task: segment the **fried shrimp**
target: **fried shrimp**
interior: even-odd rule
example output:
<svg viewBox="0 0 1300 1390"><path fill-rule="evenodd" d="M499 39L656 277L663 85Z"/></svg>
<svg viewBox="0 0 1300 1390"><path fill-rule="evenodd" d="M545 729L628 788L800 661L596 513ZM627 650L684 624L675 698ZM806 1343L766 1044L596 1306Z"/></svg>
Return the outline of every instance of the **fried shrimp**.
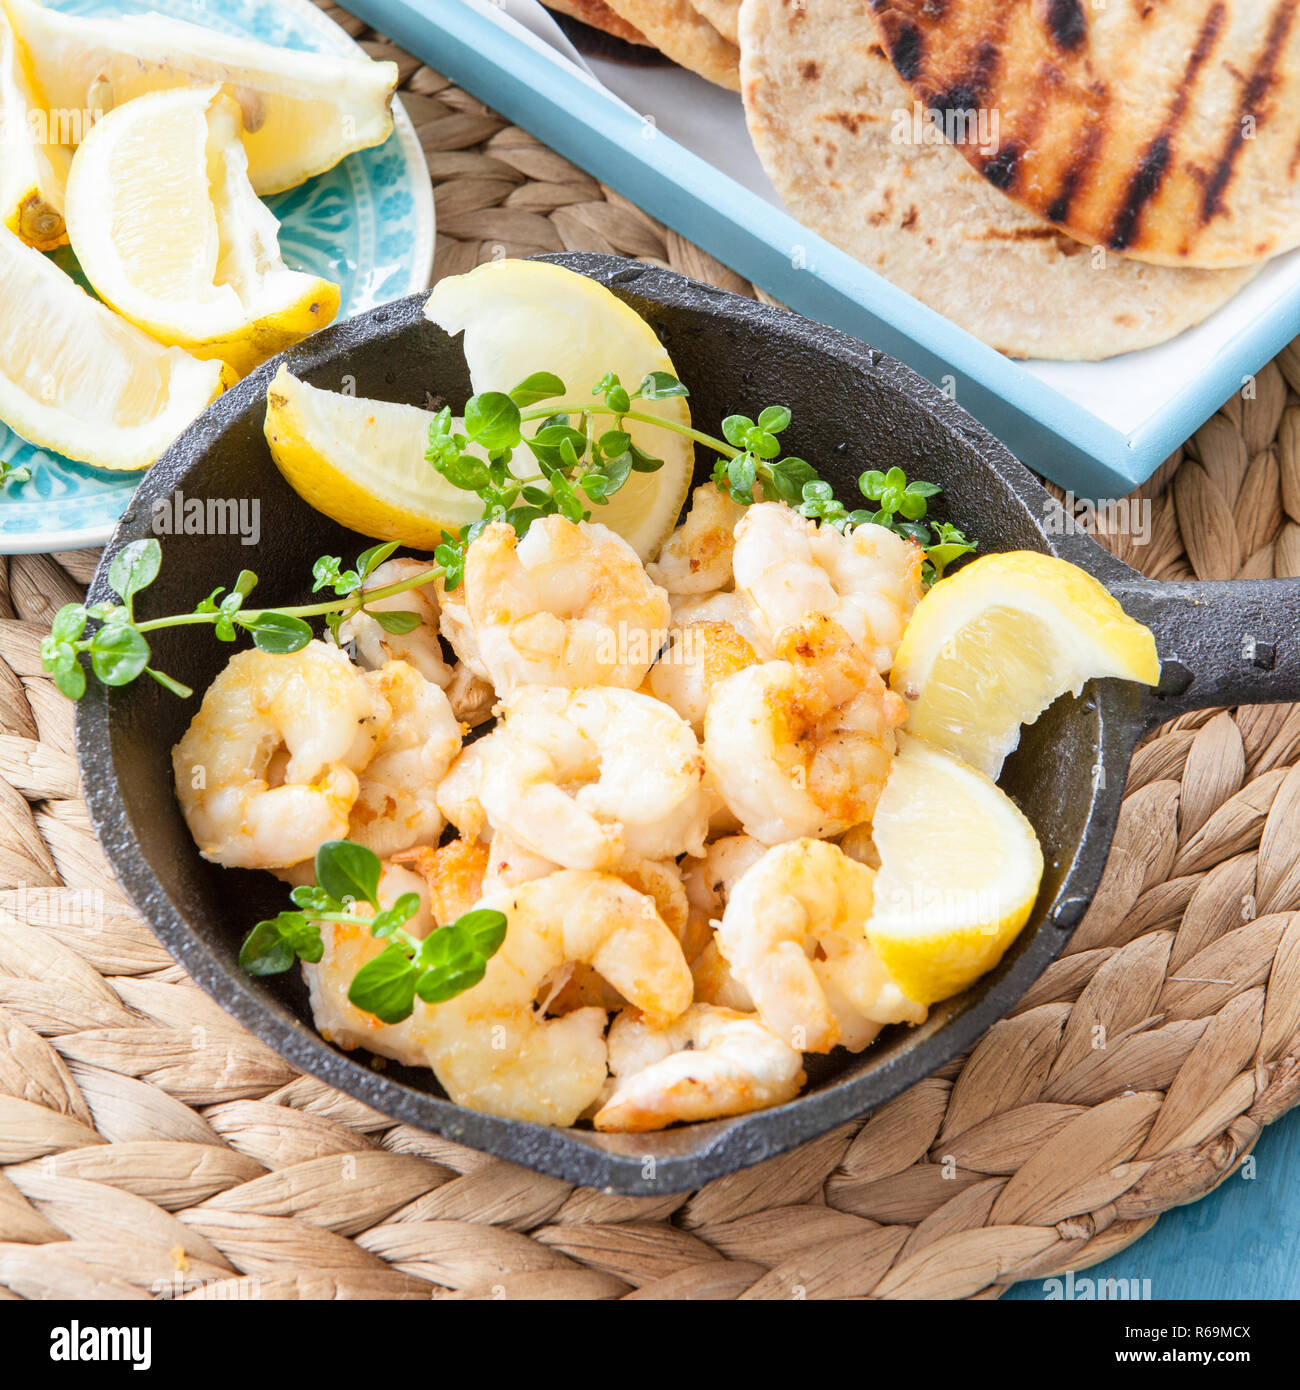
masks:
<svg viewBox="0 0 1300 1390"><path fill-rule="evenodd" d="M518 688L505 702L502 721L484 741L477 797L494 831L504 831L533 853L569 868L592 869L614 867L629 856L657 860L703 851L710 806L703 789L704 758L690 727L664 704L639 693L599 686L577 691L531 686Z"/></svg>
<svg viewBox="0 0 1300 1390"><path fill-rule="evenodd" d="M452 922L470 910L483 894L488 871L489 848L481 842L457 838L440 847L420 846L392 856L395 865L408 868L419 874L427 891L421 898L426 898L433 919L440 924Z"/></svg>
<svg viewBox="0 0 1300 1390"><path fill-rule="evenodd" d="M521 684L536 684L572 688L600 685L634 689L640 685L666 639L670 610L667 594L650 580L630 544L600 524L570 522L554 514L535 521L522 541L508 523L489 524L468 548L463 586L477 663L502 697Z"/></svg>
<svg viewBox="0 0 1300 1390"><path fill-rule="evenodd" d="M294 654L279 655L252 649L236 654L209 687L190 726L172 752L176 791L189 829L204 858L229 867L275 869L309 860L323 841L345 837L359 789L358 779L392 720L390 706L337 647L314 640Z"/></svg>
<svg viewBox="0 0 1300 1390"><path fill-rule="evenodd" d="M662 658L651 670L648 680L649 692L668 705L688 723L697 734L702 732L706 713L714 691L724 679L759 662L753 646L728 623L693 622L672 630L670 643Z"/></svg>
<svg viewBox="0 0 1300 1390"><path fill-rule="evenodd" d="M767 847L749 836L731 835L715 840L709 845L703 858L690 861L682 877L689 906L689 924L685 947L695 981L696 1000L748 1012L753 1010L752 1000L735 979L717 946L715 932L722 919L731 890L747 870L765 855Z"/></svg>
<svg viewBox="0 0 1300 1390"><path fill-rule="evenodd" d="M367 669L378 670L386 661L400 660L410 663L425 679L444 689L450 685L454 673L445 659L439 639L439 612L436 598L428 585L386 598L367 601L367 611L354 613L340 626L339 641L355 645L358 663ZM426 573L430 566L408 558L386 560L368 576L368 590L376 590ZM407 612L416 614L421 621L412 631L403 634L387 633L374 616L373 612Z"/></svg>
<svg viewBox="0 0 1300 1390"><path fill-rule="evenodd" d="M927 1008L904 996L867 940L864 927L872 911L874 874L825 841L804 839L772 848L743 875L732 891L718 933L718 945L738 982L748 991L765 1025L801 1051L824 1052L839 1044L855 1052L866 1046L885 1023L924 1021Z"/></svg>
<svg viewBox="0 0 1300 1390"><path fill-rule="evenodd" d="M793 1099L806 1080L800 1054L753 1015L697 1003L665 1028L655 1028L629 1011L617 1016L608 1038L609 1066L615 1080L614 1088L593 1120L597 1130L637 1132L655 1130L677 1122L700 1121L759 1110Z"/></svg>
<svg viewBox="0 0 1300 1390"><path fill-rule="evenodd" d="M456 721L445 693L404 661L391 661L364 678L393 711L390 725L378 743L373 757L360 776L359 794L351 810L348 837L385 858L412 847L436 842L445 824L436 801L436 788L461 748L462 726Z"/></svg>
<svg viewBox="0 0 1300 1390"><path fill-rule="evenodd" d="M602 1008L582 1008L561 1017L546 1018L535 1005L545 980L570 961L589 965L658 1027L682 1014L691 1003L691 977L677 940L658 915L653 900L608 875L564 869L545 878L486 895L480 906L504 912L508 923L504 945L489 962L485 977L465 993L425 1010L431 1034L426 1058L455 1102L497 1115L560 1126L570 1125L599 1097L607 1077L606 1014Z"/></svg>
<svg viewBox="0 0 1300 1390"><path fill-rule="evenodd" d="M656 561L645 566L650 579L673 594L696 595L731 587L735 528L747 510L710 481L695 489L686 521L667 538Z"/></svg>
<svg viewBox="0 0 1300 1390"><path fill-rule="evenodd" d="M470 840L489 839L490 835L487 818L480 799L481 778L485 748L492 735L490 734L464 746L451 762L436 790L435 797L438 808L445 820L456 828L461 837Z"/></svg>
<svg viewBox="0 0 1300 1390"><path fill-rule="evenodd" d="M745 595L769 641L775 645L782 632L803 622L809 614L820 614L838 621L881 674L889 671L906 624L922 594L921 571L925 556L919 545L879 525L866 523L845 534L828 525L819 525L780 503L765 503L750 507L737 527L734 566L736 589Z"/></svg>
<svg viewBox="0 0 1300 1390"><path fill-rule="evenodd" d="M364 922L320 923L324 954L317 964L304 963L303 968L316 1028L326 1040L348 1051L360 1047L411 1066L426 1066L425 1047L427 1040L424 1017L418 1012L400 1024L387 1024L349 1002L348 991L358 970L386 947L386 941L373 937ZM377 895L382 907L391 907L404 893L416 893L422 902L419 910L403 929L421 939L431 931L436 920L426 876L405 865L384 864Z"/></svg>
<svg viewBox="0 0 1300 1390"><path fill-rule="evenodd" d="M805 836L830 837L872 817L895 750L895 730L905 719L906 706L885 684L840 626L816 615L785 633L778 648L783 659L743 669L725 680L714 693L705 718L704 749L712 782L748 834L770 845Z"/></svg>

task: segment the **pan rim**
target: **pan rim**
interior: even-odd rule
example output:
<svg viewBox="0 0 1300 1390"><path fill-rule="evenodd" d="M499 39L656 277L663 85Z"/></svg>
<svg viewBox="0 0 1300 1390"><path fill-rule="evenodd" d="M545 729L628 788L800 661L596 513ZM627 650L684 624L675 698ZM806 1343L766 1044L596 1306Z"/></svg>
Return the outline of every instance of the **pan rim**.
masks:
<svg viewBox="0 0 1300 1390"><path fill-rule="evenodd" d="M1134 703L1119 683L1101 680L1084 691L1096 704L1103 777L1095 779L1082 833L1055 900L1045 907L1026 947L980 999L947 1020L897 1058L775 1108L662 1133L693 1135L690 1154L652 1154L649 1136L613 1136L558 1129L476 1112L380 1073L332 1045L216 954L192 926L143 852L117 778L111 693L93 681L77 709L76 746L92 826L127 897L198 985L252 1034L293 1065L390 1117L563 1180L623 1195L653 1195L692 1189L720 1176L780 1154L878 1106L950 1062L1005 1016L1059 954L1097 887L1117 820L1128 759L1138 729ZM891 357L831 328L660 269L610 256L575 254L543 257L594 277L633 298L684 305L785 334L809 324L823 350L878 378L886 388L910 395L949 433L1005 480L1047 551L1082 565L1102 579L1133 573L1085 535L1047 535L1041 507L1050 496L1022 464L944 392ZM282 359L277 357L220 398L148 474L106 548L91 587L91 601L106 596L107 564L121 546L146 533L151 503L203 467L216 440L261 396ZM310 372L360 340L374 348L405 330L420 317L425 295L413 295L326 330L286 355L296 371ZM189 458L179 473L166 464Z"/></svg>

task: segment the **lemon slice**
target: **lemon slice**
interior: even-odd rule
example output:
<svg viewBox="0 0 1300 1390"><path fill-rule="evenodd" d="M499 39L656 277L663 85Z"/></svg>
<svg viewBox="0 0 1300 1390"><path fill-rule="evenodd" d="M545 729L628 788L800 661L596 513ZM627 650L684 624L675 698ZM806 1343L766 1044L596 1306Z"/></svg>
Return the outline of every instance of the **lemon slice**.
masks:
<svg viewBox="0 0 1300 1390"><path fill-rule="evenodd" d="M305 384L281 366L268 390L265 432L274 460L287 481L309 505L340 523L363 534L431 551L439 542L443 528L453 531L481 518L483 507L478 495L452 487L425 459L431 413L415 407L342 395Z"/></svg>
<svg viewBox="0 0 1300 1390"><path fill-rule="evenodd" d="M156 339L204 358L220 357L241 375L333 319L340 303L337 285L287 268L278 253L278 223L249 184L238 107L217 88L172 90L139 98L105 116L77 148L67 186L66 215L69 237L85 275L101 298Z"/></svg>
<svg viewBox="0 0 1300 1390"><path fill-rule="evenodd" d="M330 168L353 151L383 143L392 131L391 101L399 73L394 63L278 48L155 14L106 19L79 17L44 8L32 0L2 0L23 51L26 72L38 105L45 110L75 113L91 120L147 92L220 83L241 105L251 181L260 195L282 191Z"/></svg>
<svg viewBox="0 0 1300 1390"><path fill-rule="evenodd" d="M31 443L99 467L126 470L147 467L220 391L224 369L219 362L202 362L175 348L163 347L91 297L42 254L22 244L9 230L0 231L0 419Z"/></svg>
<svg viewBox="0 0 1300 1390"><path fill-rule="evenodd" d="M464 275L445 278L433 289L424 314L452 336L464 332L464 350L474 392L507 392L539 370L555 374L566 384L565 402L595 403L591 387L609 371L631 392L650 371L677 373L650 325L597 281L560 266L540 261L504 260L483 265ZM692 481L694 448L688 437L650 424L628 420L625 427L637 446L665 463L653 473L634 472L606 506L591 504L592 519L622 534L644 561L652 558L675 525ZM690 425L689 407L682 396L634 403L634 408L686 428Z"/></svg>
<svg viewBox="0 0 1300 1390"><path fill-rule="evenodd" d="M1037 898L1044 861L1033 827L1005 793L980 772L915 737L904 735L874 816L872 834L881 862L867 935L888 970L907 996L928 1005L962 990L995 965L1026 922Z"/></svg>
<svg viewBox="0 0 1300 1390"><path fill-rule="evenodd" d="M16 41L5 16L0 9L0 223L36 249L51 250L67 241L62 213L64 189L71 152L54 142L61 132L50 129L49 113L35 108L20 61Z"/></svg>
<svg viewBox="0 0 1300 1390"><path fill-rule="evenodd" d="M896 656L889 683L909 705L908 729L994 778L1019 740L1021 725L1033 721L1063 692L1079 692L1090 678L1115 677L1155 685L1161 669L1151 631L1126 615L1114 597L1088 573L1055 557L1024 551L985 556L937 583L916 607Z"/></svg>

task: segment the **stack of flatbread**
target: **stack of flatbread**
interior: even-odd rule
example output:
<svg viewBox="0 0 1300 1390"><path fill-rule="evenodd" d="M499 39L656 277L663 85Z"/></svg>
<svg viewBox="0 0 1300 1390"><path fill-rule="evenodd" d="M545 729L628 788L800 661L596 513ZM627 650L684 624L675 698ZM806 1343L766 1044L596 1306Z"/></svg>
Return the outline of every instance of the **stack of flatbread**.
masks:
<svg viewBox="0 0 1300 1390"><path fill-rule="evenodd" d="M1300 245L1300 2L1278 0L935 0L554 0L568 9L600 7L679 63L741 92L754 147L793 216L943 315L1011 356L1096 360L1162 342L1208 316L1231 297L1272 257Z"/></svg>

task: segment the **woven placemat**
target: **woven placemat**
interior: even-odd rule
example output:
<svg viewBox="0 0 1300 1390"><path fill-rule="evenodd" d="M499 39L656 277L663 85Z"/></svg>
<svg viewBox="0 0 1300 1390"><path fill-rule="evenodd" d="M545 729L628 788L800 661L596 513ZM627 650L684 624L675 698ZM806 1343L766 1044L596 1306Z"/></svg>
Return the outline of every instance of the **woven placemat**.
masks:
<svg viewBox="0 0 1300 1390"><path fill-rule="evenodd" d="M1125 1248L1171 1206L1201 1197L1231 1173L1265 1126L1300 1099L1300 706L1200 712L1164 727L1138 751L1105 880L1089 915L1026 999L967 1055L873 1114L789 1154L687 1194L632 1200L574 1188L392 1122L288 1066L200 994L124 899L94 839L78 792L70 706L40 673L38 643L55 608L80 596L95 554L16 557L0 568L0 1167L0 1296L181 1297L995 1297L1010 1282L1081 1268ZM582 248L638 256L744 292L743 280L339 10L332 11L375 54L396 59L438 194L438 275L459 272L489 257ZM1101 535L1124 558L1155 578L1300 575L1300 340L1197 433L1138 496L1150 505L1150 539Z"/></svg>

